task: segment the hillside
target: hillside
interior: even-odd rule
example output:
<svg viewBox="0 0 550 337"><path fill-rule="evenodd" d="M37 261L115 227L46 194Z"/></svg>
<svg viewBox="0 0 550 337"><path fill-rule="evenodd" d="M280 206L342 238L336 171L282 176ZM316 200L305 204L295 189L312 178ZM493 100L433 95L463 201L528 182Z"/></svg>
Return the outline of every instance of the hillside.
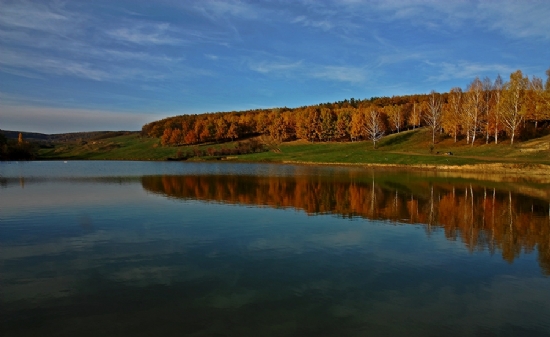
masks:
<svg viewBox="0 0 550 337"><path fill-rule="evenodd" d="M471 167L466 165L484 165L485 169L507 171L524 169L533 171L550 172L550 135L511 145L507 143L493 144L486 144L479 141L473 146L461 141L454 143L453 139L448 137L440 137L432 149L431 142L431 133L428 127L389 135L381 139L377 148L373 149L372 142L365 141L351 142L319 142L311 143L299 140L285 143L272 142L266 137L258 137L264 144L266 151L262 152L238 155L234 154L223 156L207 156L208 149L234 149L239 142L230 142L218 144L206 144L198 146L161 146L159 139L143 137L135 134L130 134L79 144L75 143L59 144L50 149L40 149L38 158L45 159L142 160L164 160L181 157L191 160L213 160L220 159L237 161L315 163L373 165L402 165L427 168L457 166L454 168ZM194 157L194 153L201 153L205 156Z"/></svg>
<svg viewBox="0 0 550 337"><path fill-rule="evenodd" d="M138 132L124 131L103 131L81 132L64 133L54 134L48 134L29 132L20 131L0 130L0 134L2 134L8 139L18 139L20 132L22 135L24 140L41 143L58 142L67 142L82 141L95 140L117 136L130 133L136 133Z"/></svg>

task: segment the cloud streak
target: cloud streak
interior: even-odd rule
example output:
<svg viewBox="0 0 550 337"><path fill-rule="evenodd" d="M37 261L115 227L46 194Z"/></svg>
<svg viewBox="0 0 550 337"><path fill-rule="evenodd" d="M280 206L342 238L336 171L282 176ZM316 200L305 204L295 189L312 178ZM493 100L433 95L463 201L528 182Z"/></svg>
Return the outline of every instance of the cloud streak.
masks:
<svg viewBox="0 0 550 337"><path fill-rule="evenodd" d="M2 9L0 12L0 26L16 29L27 29L37 31L59 34L65 34L70 32L75 22L78 22L78 18L64 11L61 7L49 6L45 4L32 2L23 0L14 2L4 1L0 2Z"/></svg>
<svg viewBox="0 0 550 337"><path fill-rule="evenodd" d="M325 80L334 81L354 83L359 83L363 82L368 78L364 69L358 67L338 66L322 66L314 70L309 73L311 77Z"/></svg>
<svg viewBox="0 0 550 337"><path fill-rule="evenodd" d="M11 49L5 49L0 55L0 63L1 69L5 67L24 69L28 69L29 68L42 73L46 73L58 75L68 75L99 81L111 78L113 75L103 70L96 69L89 63L66 60L47 57L43 57L36 55L31 55Z"/></svg>
<svg viewBox="0 0 550 337"><path fill-rule="evenodd" d="M115 29L106 32L107 35L117 40L138 44L146 45L150 44L155 45L177 45L183 43L180 39L170 36L170 25L165 23L160 24L141 24L129 28L125 27Z"/></svg>
<svg viewBox="0 0 550 337"><path fill-rule="evenodd" d="M287 63L267 62L266 61L250 65L250 69L265 75L272 75L276 77L291 77L297 80L306 78L329 81L345 82L355 84L363 82L367 79L367 72L361 67L336 66L328 65L319 65L307 64L301 61Z"/></svg>
<svg viewBox="0 0 550 337"><path fill-rule="evenodd" d="M499 64L487 64L473 63L465 61L460 61L456 63L451 63L445 62L439 63L425 62L429 65L435 67L438 71L437 75L429 76L427 80L435 82L452 80L453 79L468 79L473 80L476 76L481 78L489 74L494 77L498 74L504 75L510 74L518 69L507 65Z"/></svg>
<svg viewBox="0 0 550 337"><path fill-rule="evenodd" d="M299 24L305 27L308 27L319 28L323 30L327 31L333 28L335 24L328 20L324 20L318 21L308 19L307 17L302 15L295 18L292 22L292 23L297 24Z"/></svg>
<svg viewBox="0 0 550 337"><path fill-rule="evenodd" d="M469 25L474 24L481 28L491 29L506 35L520 38L525 37L540 37L550 39L550 21L546 18L550 17L550 8L546 2L541 0L529 1L447 1L421 0L390 0L388 1L356 1L342 3L358 11L362 12L371 11L370 17L377 15L386 21L408 21L417 25L435 29L449 29L454 31L459 30Z"/></svg>
<svg viewBox="0 0 550 337"><path fill-rule="evenodd" d="M292 62L288 63L278 62L271 62L263 61L263 62L252 64L250 65L250 69L257 72L264 74L269 74L273 73L278 74L287 74L290 72L295 71L301 68L302 61Z"/></svg>

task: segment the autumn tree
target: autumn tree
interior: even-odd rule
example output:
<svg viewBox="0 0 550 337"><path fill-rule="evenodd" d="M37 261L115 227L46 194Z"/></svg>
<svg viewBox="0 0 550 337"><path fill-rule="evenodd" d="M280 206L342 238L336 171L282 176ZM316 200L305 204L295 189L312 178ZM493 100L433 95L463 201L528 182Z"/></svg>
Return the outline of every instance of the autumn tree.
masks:
<svg viewBox="0 0 550 337"><path fill-rule="evenodd" d="M263 134L267 133L269 127L270 121L268 113L265 111L263 111L255 115L255 132L260 133L258 134Z"/></svg>
<svg viewBox="0 0 550 337"><path fill-rule="evenodd" d="M336 133L339 138L349 138L350 134L351 124L352 115L349 109L345 109L341 111L340 111L337 116L336 127Z"/></svg>
<svg viewBox="0 0 550 337"><path fill-rule="evenodd" d="M389 105L385 107L384 106L384 111L387 116L390 123L391 128L397 132L398 134L400 131L400 129L403 123L403 119L402 106L393 104L395 105Z"/></svg>
<svg viewBox="0 0 550 337"><path fill-rule="evenodd" d="M184 138L184 142L187 144L194 144L198 142L198 138L196 132L195 134L195 130L190 130L185 134Z"/></svg>
<svg viewBox="0 0 550 337"><path fill-rule="evenodd" d="M381 139L384 134L383 125L379 111L375 109L370 109L365 115L364 132L367 138L373 142L373 148L376 148L376 142Z"/></svg>
<svg viewBox="0 0 550 337"><path fill-rule="evenodd" d="M315 141L316 139L320 139L319 136L321 129L321 113L319 107L310 106L305 108L298 114L296 124L296 133L299 138L307 140L311 142Z"/></svg>
<svg viewBox="0 0 550 337"><path fill-rule="evenodd" d="M528 84L528 78L524 77L521 71L518 70L510 75L510 81L504 86L503 95L502 120L506 130L510 137L511 143L512 144L524 118L524 113L523 109L525 101L525 94Z"/></svg>
<svg viewBox="0 0 550 337"><path fill-rule="evenodd" d="M165 146L170 144L170 140L172 135L172 129L170 128L165 128L163 134L161 138L161 144Z"/></svg>
<svg viewBox="0 0 550 337"><path fill-rule="evenodd" d="M487 145L489 142L490 132L491 108L493 92L493 86L491 80L487 77L485 77L482 83L483 105L483 128L485 133L486 143Z"/></svg>
<svg viewBox="0 0 550 337"><path fill-rule="evenodd" d="M336 117L331 109L327 108L321 108L320 119L318 134L320 141L329 141L333 139L336 133Z"/></svg>
<svg viewBox="0 0 550 337"><path fill-rule="evenodd" d="M502 99L503 81L500 75L498 75L493 84L493 89L494 99L493 110L491 114L493 127L494 133L495 144L498 144L498 136L500 131L502 127L500 122L502 113Z"/></svg>
<svg viewBox="0 0 550 337"><path fill-rule="evenodd" d="M213 140L216 134L216 127L212 121L208 120L204 120L201 124L202 124L201 132L199 134L199 138L201 142L208 142Z"/></svg>
<svg viewBox="0 0 550 337"><path fill-rule="evenodd" d="M241 125L239 122L239 118L237 115L233 114L229 114L228 116L224 116L224 118L226 122L227 128L227 132L225 137L226 139L230 139L233 141L241 137L241 132L242 130Z"/></svg>
<svg viewBox="0 0 550 337"><path fill-rule="evenodd" d="M455 144L457 142L457 138L460 133L460 129L463 113L463 93L461 87L456 87L451 89L448 98L448 102L445 106L442 123L444 128L449 134L453 136Z"/></svg>
<svg viewBox="0 0 550 337"><path fill-rule="evenodd" d="M283 117L280 112L273 112L271 115L271 122L269 128L269 133L272 138L278 142L282 142L285 136L285 126Z"/></svg>
<svg viewBox="0 0 550 337"><path fill-rule="evenodd" d="M414 129L421 124L421 106L415 101L414 100L412 109L408 119L408 124L413 126L413 130Z"/></svg>
<svg viewBox="0 0 550 337"><path fill-rule="evenodd" d="M238 119L236 117L235 122L238 124L239 128L239 137L250 134L254 133L256 128L256 121L254 118L252 113L244 113L239 116Z"/></svg>
<svg viewBox="0 0 550 337"><path fill-rule="evenodd" d="M173 129L169 140L169 144L174 145L179 145L183 142L182 131L179 129Z"/></svg>
<svg viewBox="0 0 550 337"><path fill-rule="evenodd" d="M435 137L436 131L441 127L442 109L442 105L441 100L439 94L432 90L430 96L428 103L428 108L424 116L424 120L426 124L432 129L432 144L435 144Z"/></svg>
<svg viewBox="0 0 550 337"><path fill-rule="evenodd" d="M238 123L239 122L230 122L227 132L227 137L231 139L233 141L238 138L239 138L240 132L240 127Z"/></svg>
<svg viewBox="0 0 550 337"><path fill-rule="evenodd" d="M465 126L467 135L467 143L469 143L470 138L473 147L476 137L480 123L483 106L483 84L480 79L477 77L469 84L465 99L464 110L464 121L466 122Z"/></svg>
<svg viewBox="0 0 550 337"><path fill-rule="evenodd" d="M529 83L529 89L527 93L526 112L526 118L534 122L535 130L537 127L539 121L547 118L546 104L544 94L544 86L541 78L533 76Z"/></svg>
<svg viewBox="0 0 550 337"><path fill-rule="evenodd" d="M226 138L227 138L227 133L229 126L227 122L224 118L217 118L215 124L215 137L218 142Z"/></svg>
<svg viewBox="0 0 550 337"><path fill-rule="evenodd" d="M351 121L350 136L352 141L360 139L364 134L365 126L365 115L361 109L355 111L352 115Z"/></svg>
<svg viewBox="0 0 550 337"><path fill-rule="evenodd" d="M295 135L295 126L290 114L286 113L282 113L278 111L273 111L271 117L271 123L269 128L269 132L274 141L281 142L291 140Z"/></svg>

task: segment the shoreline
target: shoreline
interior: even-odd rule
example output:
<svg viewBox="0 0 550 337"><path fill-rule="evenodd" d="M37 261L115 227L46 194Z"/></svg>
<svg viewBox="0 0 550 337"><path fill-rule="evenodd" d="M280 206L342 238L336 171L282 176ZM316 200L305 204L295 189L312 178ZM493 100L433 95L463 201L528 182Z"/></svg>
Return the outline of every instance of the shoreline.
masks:
<svg viewBox="0 0 550 337"><path fill-rule="evenodd" d="M404 164L394 164L364 163L348 163L326 162L291 161L282 161L279 163L288 164L316 165L351 166L358 166L370 168L388 168L427 171L461 172L468 173L481 173L492 174L529 176L533 175L540 176L550 176L550 165L525 163L524 164L506 163L475 164L457 165L412 164L410 165Z"/></svg>
<svg viewBox="0 0 550 337"><path fill-rule="evenodd" d="M147 162L154 161L161 162L165 161L184 162L199 162L206 163L210 162L241 163L259 163L280 164L332 166L345 166L360 167L382 169L395 169L436 172L490 174L521 176L523 177L536 176L550 176L550 165L533 163L488 163L457 165L419 164L402 164L357 162L353 163L339 162L323 162L287 160L275 161L251 160L241 159L235 156L218 159L180 160L156 159L132 159L128 158L110 159L75 159L61 158L57 159L47 158L40 158L27 161L98 161L102 160L113 161L140 161ZM1 161L4 162L18 162L16 161Z"/></svg>

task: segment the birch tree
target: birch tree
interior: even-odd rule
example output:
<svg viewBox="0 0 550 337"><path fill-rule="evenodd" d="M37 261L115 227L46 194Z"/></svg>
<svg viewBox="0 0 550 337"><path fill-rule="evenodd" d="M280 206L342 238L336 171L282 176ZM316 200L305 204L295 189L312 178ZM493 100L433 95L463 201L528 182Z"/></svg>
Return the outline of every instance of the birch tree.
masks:
<svg viewBox="0 0 550 337"><path fill-rule="evenodd" d="M435 144L435 135L437 130L441 127L442 107L441 100L439 94L432 90L430 96L428 103L428 108L423 118L425 122L432 130L432 144Z"/></svg>
<svg viewBox="0 0 550 337"><path fill-rule="evenodd" d="M501 123L500 123L502 112L501 114L502 105L501 107L502 97L503 83L502 79L500 75L498 75L493 85L494 100L493 111L492 118L493 116L494 134L495 144L498 144L498 135L501 129Z"/></svg>
<svg viewBox="0 0 550 337"><path fill-rule="evenodd" d="M490 118L492 98L493 94L493 86L491 80L487 77L485 77L482 83L483 103L483 120L484 126L483 128L485 133L486 143L487 144L489 143L490 131L490 122L491 118Z"/></svg>
<svg viewBox="0 0 550 337"><path fill-rule="evenodd" d="M376 109L372 109L365 114L365 120L364 129L366 137L373 142L373 148L376 148L376 143L384 134L380 114Z"/></svg>
<svg viewBox="0 0 550 337"><path fill-rule="evenodd" d="M539 120L547 119L548 118L545 99L544 94L544 86L541 78L533 76L529 84L529 93L527 114L526 118L534 121L535 130L538 126Z"/></svg>
<svg viewBox="0 0 550 337"><path fill-rule="evenodd" d="M413 107L408 120L408 124L413 126L413 130L418 126L420 125L421 121L421 110L419 104L418 105L416 101L414 102L413 103Z"/></svg>
<svg viewBox="0 0 550 337"><path fill-rule="evenodd" d="M504 87L503 95L502 120L506 130L510 137L511 143L512 144L524 118L524 113L523 109L525 94L528 84L528 78L523 77L522 71L518 70L510 75L510 80Z"/></svg>
<svg viewBox="0 0 550 337"><path fill-rule="evenodd" d="M455 87L451 89L448 98L448 103L444 112L444 127L448 133L453 136L455 144L457 141L458 134L460 134L461 118L463 114L463 93L461 87Z"/></svg>
<svg viewBox="0 0 550 337"><path fill-rule="evenodd" d="M466 94L465 105L465 110L464 108L467 131L467 137L471 139L471 144L473 147L475 140L476 136L479 126L481 116L483 100L483 85L477 76L468 87L468 90ZM466 143L469 143L468 139Z"/></svg>
<svg viewBox="0 0 550 337"><path fill-rule="evenodd" d="M402 125L403 123L403 118L402 107L394 104L395 105L387 106L384 109L389 120L392 128L396 130L398 134L399 133Z"/></svg>

